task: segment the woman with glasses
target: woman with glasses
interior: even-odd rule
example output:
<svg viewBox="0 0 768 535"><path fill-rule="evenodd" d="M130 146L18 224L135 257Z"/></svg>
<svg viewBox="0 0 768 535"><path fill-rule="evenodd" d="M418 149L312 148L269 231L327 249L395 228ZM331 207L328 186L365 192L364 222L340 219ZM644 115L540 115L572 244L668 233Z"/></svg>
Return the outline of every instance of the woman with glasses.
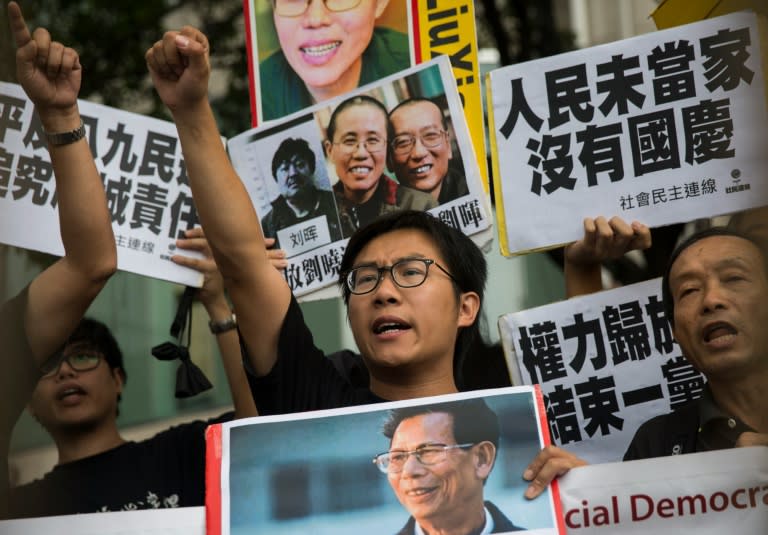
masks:
<svg viewBox="0 0 768 535"><path fill-rule="evenodd" d="M338 180L334 187L343 235L347 237L379 216L399 210L409 209L425 211L438 205L430 195L408 188L404 188L384 174L387 155L388 121L386 108L376 98L362 95L345 100L334 109L327 128L325 146L327 156L335 170Z"/></svg>
<svg viewBox="0 0 768 535"><path fill-rule="evenodd" d="M272 0L273 18L281 48L262 61L259 67L261 86L263 120L275 119L344 93L409 67L410 57L407 35L375 24L389 4L389 0ZM402 4L402 17L405 18L405 1L395 0Z"/></svg>

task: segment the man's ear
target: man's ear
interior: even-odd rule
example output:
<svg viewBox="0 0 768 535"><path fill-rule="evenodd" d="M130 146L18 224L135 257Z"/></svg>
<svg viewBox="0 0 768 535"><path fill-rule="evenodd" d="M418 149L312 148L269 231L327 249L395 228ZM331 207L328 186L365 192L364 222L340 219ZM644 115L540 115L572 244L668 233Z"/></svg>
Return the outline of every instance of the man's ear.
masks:
<svg viewBox="0 0 768 535"><path fill-rule="evenodd" d="M475 292L470 291L468 292L463 292L459 298L459 304L458 327L470 327L474 322L480 309L480 300L479 295Z"/></svg>
<svg viewBox="0 0 768 535"><path fill-rule="evenodd" d="M495 462L496 452L496 448L492 442L488 441L483 441L473 447L475 458L475 468L476 474L479 479L486 480L490 474Z"/></svg>
<svg viewBox="0 0 768 535"><path fill-rule="evenodd" d="M111 368L110 371L111 374L116 383L117 389L117 393L118 395L122 394L123 389L125 382L125 378L124 371L119 368Z"/></svg>

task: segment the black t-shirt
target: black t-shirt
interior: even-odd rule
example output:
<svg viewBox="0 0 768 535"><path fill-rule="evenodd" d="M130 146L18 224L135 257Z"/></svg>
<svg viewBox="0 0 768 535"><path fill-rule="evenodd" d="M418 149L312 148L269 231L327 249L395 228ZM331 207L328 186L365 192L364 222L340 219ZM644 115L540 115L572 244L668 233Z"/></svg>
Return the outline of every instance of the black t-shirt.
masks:
<svg viewBox="0 0 768 535"><path fill-rule="evenodd" d="M34 362L24 326L24 318L27 300L27 289L25 288L20 294L0 306L0 379L0 518L7 516L7 505L9 478L7 461L10 445L11 432L29 399L40 374Z"/></svg>
<svg viewBox="0 0 768 535"><path fill-rule="evenodd" d="M334 365L313 342L312 334L304 321L302 312L294 296L292 298L280 332L278 344L278 358L272 370L265 376L258 378L251 373L247 364L249 382L257 408L262 415L279 414L352 406L387 401L373 394L368 388L352 386L338 371ZM247 348L242 344L244 362L249 363Z"/></svg>
<svg viewBox="0 0 768 535"><path fill-rule="evenodd" d="M232 412L210 421L196 421L173 427L141 442L129 442L100 454L57 466L43 478L10 490L10 516L14 518L141 509L187 507L204 505L205 491L205 430L208 424L231 420Z"/></svg>

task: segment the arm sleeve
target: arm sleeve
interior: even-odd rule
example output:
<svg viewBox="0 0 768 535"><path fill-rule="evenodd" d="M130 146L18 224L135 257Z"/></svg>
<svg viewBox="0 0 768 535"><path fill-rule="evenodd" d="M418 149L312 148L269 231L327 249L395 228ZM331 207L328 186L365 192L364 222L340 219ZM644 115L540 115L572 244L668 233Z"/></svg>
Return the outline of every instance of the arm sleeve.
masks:
<svg viewBox="0 0 768 535"><path fill-rule="evenodd" d="M333 364L320 349L315 346L312 335L304 320L297 300L293 296L279 335L277 360L271 371L263 377L255 377L247 363L249 362L247 348L241 343L242 350L251 390L260 415L277 414L342 407L361 403L360 393L340 375Z"/></svg>

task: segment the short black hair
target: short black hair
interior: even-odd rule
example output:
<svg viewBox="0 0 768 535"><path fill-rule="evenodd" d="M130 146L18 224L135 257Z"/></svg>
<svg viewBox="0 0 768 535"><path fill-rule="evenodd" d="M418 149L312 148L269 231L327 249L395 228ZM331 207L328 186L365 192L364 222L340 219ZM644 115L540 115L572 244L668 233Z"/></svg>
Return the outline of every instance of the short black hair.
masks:
<svg viewBox="0 0 768 535"><path fill-rule="evenodd" d="M424 97L412 97L402 101L390 110L388 116L390 117L398 110L407 106L414 105L420 103L427 103L433 105L438 111L441 118L441 123L444 130L448 131L448 123L442 108L434 100ZM389 139L394 139L395 134L394 129L390 122L388 122L388 127Z"/></svg>
<svg viewBox="0 0 768 535"><path fill-rule="evenodd" d="M456 340L453 363L454 378L458 387L462 386L461 370L465 354L476 338L480 337L479 319L481 315L487 276L487 262L481 250L468 236L427 212L411 210L390 213L380 217L355 232L348 241L341 263L339 281L345 304L349 305L350 293L345 283L346 275L360 252L366 245L379 236L403 229L410 229L422 231L433 241L453 278L457 298L461 292L475 292L480 297L480 310L472 325L461 329Z"/></svg>
<svg viewBox="0 0 768 535"><path fill-rule="evenodd" d="M309 166L311 173L315 172L316 158L315 154L310 147L308 142L301 138L286 138L280 144L273 156L272 163L272 174L274 179L277 180L277 170L280 165L291 160L294 156L298 156L305 160Z"/></svg>
<svg viewBox="0 0 768 535"><path fill-rule="evenodd" d="M101 353L112 370L118 369L122 375L124 384L127 378L124 366L123 355L117 342L110 330L104 323L89 317L85 317L80 322L76 328L66 341L64 346L75 345L81 345L89 349L95 350Z"/></svg>
<svg viewBox="0 0 768 535"><path fill-rule="evenodd" d="M378 109L382 112L387 128L388 133L389 129L388 113L385 106L381 102L375 98L367 95L357 95L341 102L332 112L326 131L327 140L332 144L337 126L338 115L346 109L355 106L368 105Z"/></svg>
<svg viewBox="0 0 768 535"><path fill-rule="evenodd" d="M500 428L497 415L486 403L483 398L472 398L455 401L401 408L390 410L382 427L382 434L391 440L401 422L407 419L422 415L436 413L447 413L453 417L453 434L457 444L470 443L474 444L485 441L491 442L498 451L500 436Z"/></svg>
<svg viewBox="0 0 768 535"><path fill-rule="evenodd" d="M719 236L741 238L751 243L757 248L761 255L766 276L768 276L768 266L765 253L758 242L750 236L734 228L721 226L716 226L702 230L691 235L677 246L671 255L662 278L662 297L665 315L671 326L674 326L674 302L671 290L670 281L671 270L678 257L687 249L699 241L707 238Z"/></svg>
<svg viewBox="0 0 768 535"><path fill-rule="evenodd" d="M65 343L65 347L69 345L80 345L88 349L95 350L101 353L112 371L117 370L122 378L123 385L127 384L127 374L124 367L123 359L123 355L117 342L110 330L104 323L89 317L84 317L70 336ZM119 393L117 397L118 405L122 398ZM119 417L119 406L116 413Z"/></svg>

